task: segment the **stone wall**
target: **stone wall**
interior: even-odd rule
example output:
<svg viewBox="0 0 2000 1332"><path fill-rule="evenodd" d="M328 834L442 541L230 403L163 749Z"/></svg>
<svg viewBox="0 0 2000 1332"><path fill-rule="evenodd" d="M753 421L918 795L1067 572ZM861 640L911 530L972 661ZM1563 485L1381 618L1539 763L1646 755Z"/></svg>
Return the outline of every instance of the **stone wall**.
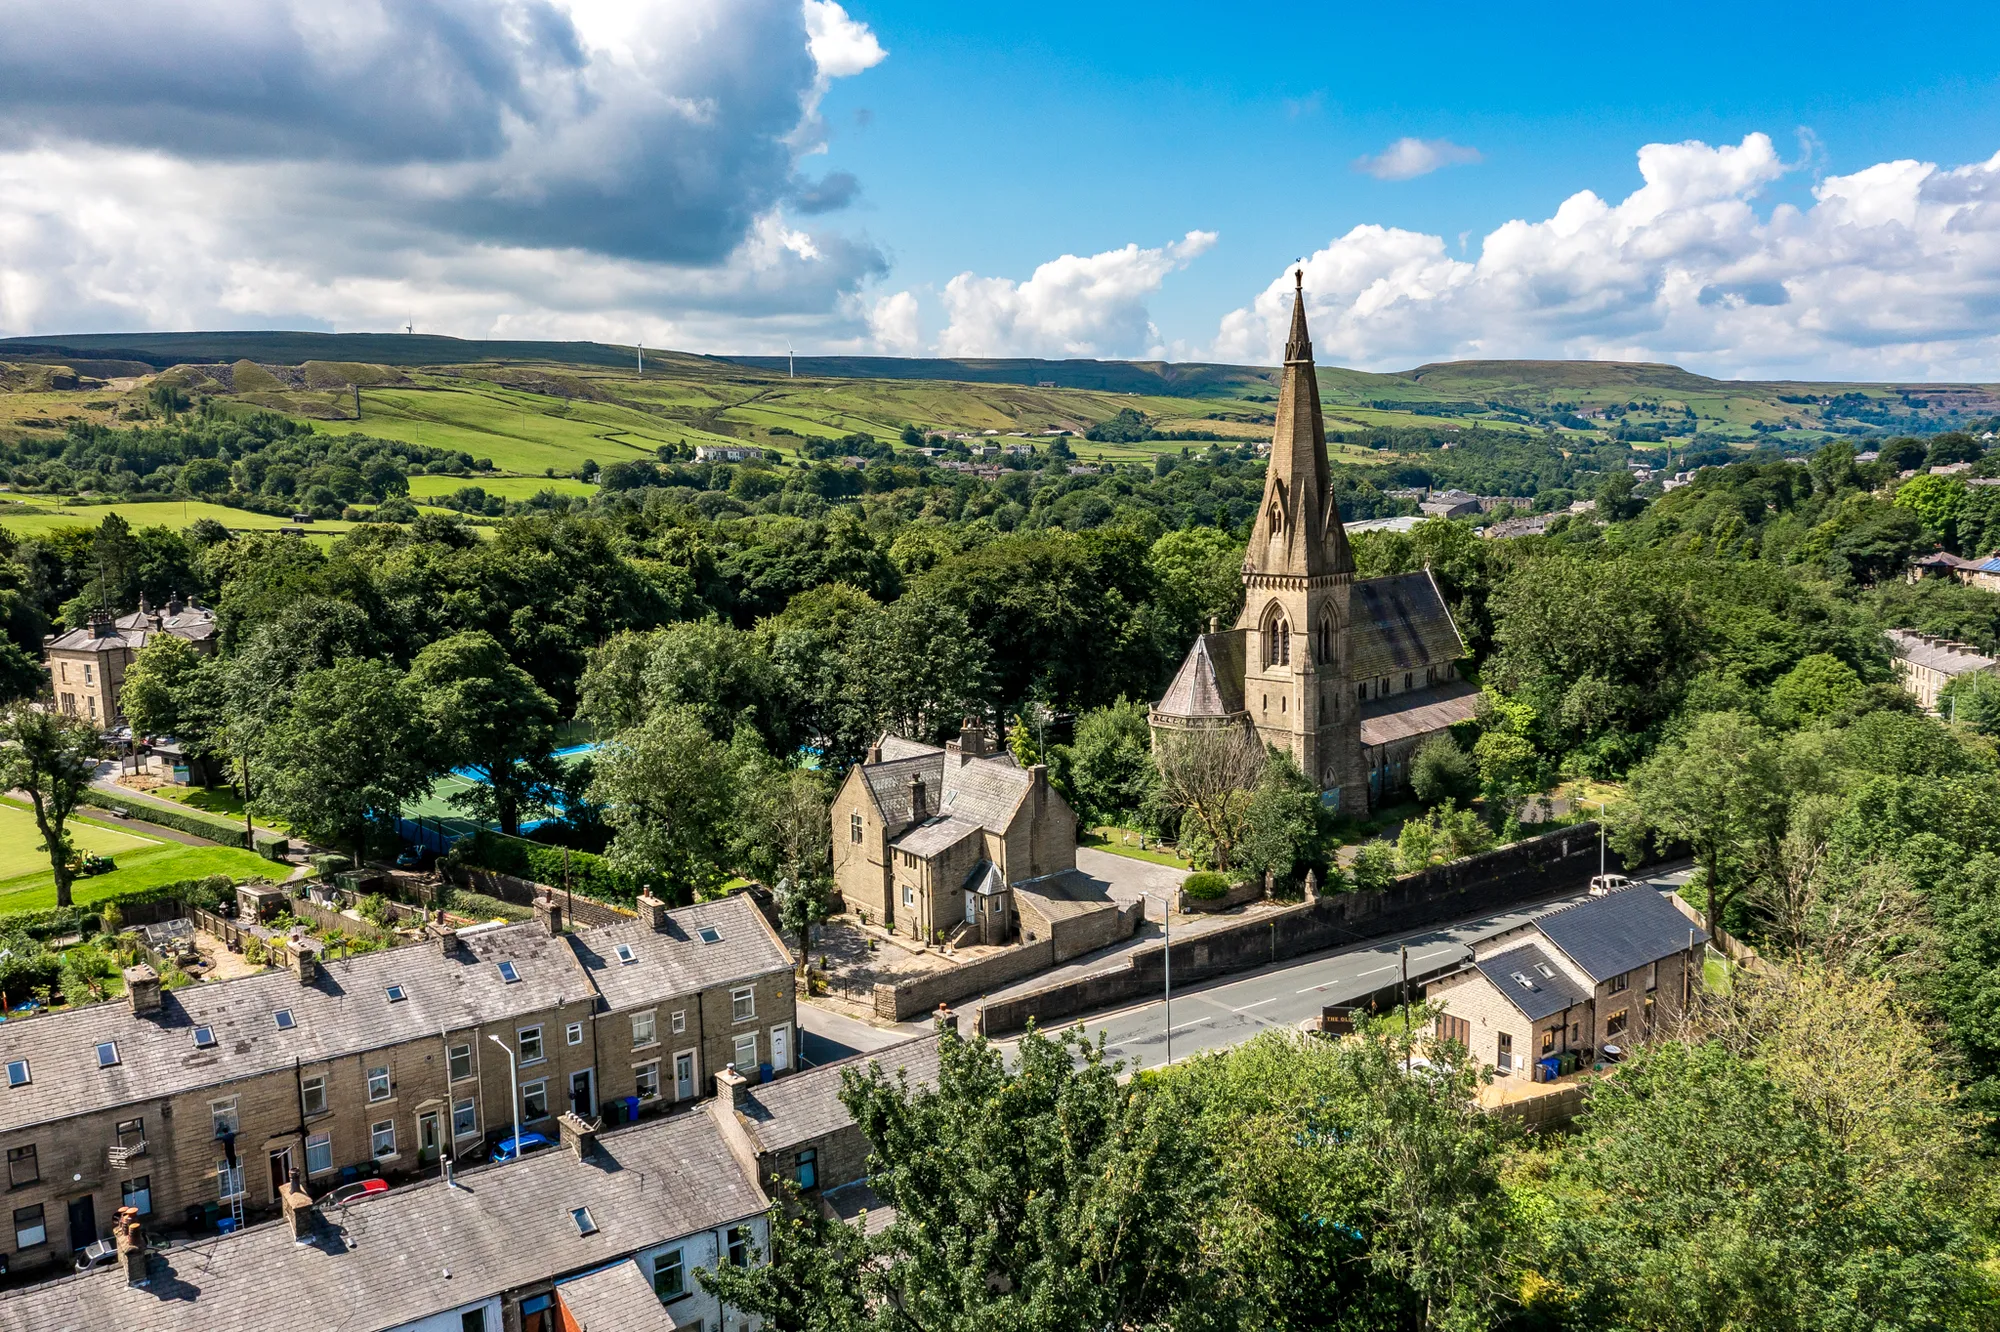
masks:
<svg viewBox="0 0 2000 1332"><path fill-rule="evenodd" d="M1046 939L991 956L895 984L876 983L872 997L877 1016L899 1022L930 1012L941 1003L952 1004L964 998L1023 979L1055 964L1053 942Z"/></svg>
<svg viewBox="0 0 2000 1332"><path fill-rule="evenodd" d="M1172 969L1177 983L1194 982L1427 926L1513 907L1578 888L1597 870L1597 824L1581 824L1397 879L1389 889L1338 894L1268 913L1173 944ZM1131 952L1123 966L982 1006L978 1030L989 1037L1019 1030L1031 1019L1043 1025L1087 1012L1148 998L1163 988L1165 945L1150 945Z"/></svg>
<svg viewBox="0 0 2000 1332"><path fill-rule="evenodd" d="M568 898L561 889L552 888L502 873L458 865L450 875L463 886L473 891L524 907L532 907L537 895L548 894L566 907L570 922L581 929L619 923L633 918L634 913L581 897Z"/></svg>
<svg viewBox="0 0 2000 1332"><path fill-rule="evenodd" d="M1201 912L1218 912L1261 899L1265 896L1265 885L1256 879L1232 885L1221 898L1207 899L1189 896L1184 887L1178 893L1178 911L1182 914Z"/></svg>

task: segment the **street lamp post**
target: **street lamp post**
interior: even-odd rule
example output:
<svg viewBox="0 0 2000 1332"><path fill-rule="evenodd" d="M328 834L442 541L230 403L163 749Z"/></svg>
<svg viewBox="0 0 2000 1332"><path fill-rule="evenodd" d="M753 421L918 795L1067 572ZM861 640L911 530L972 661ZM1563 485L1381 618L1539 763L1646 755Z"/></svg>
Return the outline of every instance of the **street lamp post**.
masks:
<svg viewBox="0 0 2000 1332"><path fill-rule="evenodd" d="M520 1128L520 1100L518 1082L518 1071L513 1050L496 1034L489 1034L489 1039L503 1050L509 1062L512 1099L512 1119L514 1128L513 1143L513 1158L517 1160L523 1155Z"/></svg>
<svg viewBox="0 0 2000 1332"><path fill-rule="evenodd" d="M1169 1066L1173 1062L1171 1039L1173 1027L1171 1015L1171 906L1164 898L1142 890L1142 896L1157 901L1161 905L1165 932L1165 951L1164 955L1165 977L1166 1062Z"/></svg>

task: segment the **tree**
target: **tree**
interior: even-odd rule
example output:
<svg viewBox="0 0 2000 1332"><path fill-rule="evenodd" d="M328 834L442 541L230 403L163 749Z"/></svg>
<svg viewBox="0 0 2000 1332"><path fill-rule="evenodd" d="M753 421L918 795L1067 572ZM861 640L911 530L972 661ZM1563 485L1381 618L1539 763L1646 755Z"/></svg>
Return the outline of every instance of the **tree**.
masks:
<svg viewBox="0 0 2000 1332"><path fill-rule="evenodd" d="M1987 736L2000 735L2000 678L1986 672L1969 672L1952 678L1938 693L1937 711L1954 725Z"/></svg>
<svg viewBox="0 0 2000 1332"><path fill-rule="evenodd" d="M74 850L68 835L67 821L95 774L97 763L110 755L95 727L78 718L41 709L21 700L0 713L0 790L19 790L27 795L51 863L58 907L70 907L73 875L69 867Z"/></svg>
<svg viewBox="0 0 2000 1332"><path fill-rule="evenodd" d="M1449 734L1434 735L1420 746L1410 760L1409 777L1411 788L1421 802L1429 807L1448 800L1467 805L1480 789L1480 774L1473 756L1466 753Z"/></svg>
<svg viewBox="0 0 2000 1332"><path fill-rule="evenodd" d="M1083 714L1074 725L1074 742L1063 756L1071 795L1080 812L1096 822L1121 823L1136 817L1151 804L1159 783L1159 772L1153 761L1147 705L1121 698L1118 702Z"/></svg>
<svg viewBox="0 0 2000 1332"><path fill-rule="evenodd" d="M1770 693L1770 712L1774 719L1789 725L1810 725L1843 716L1862 695L1865 685L1853 668L1830 654L1818 653L1803 658L1788 672L1773 683Z"/></svg>
<svg viewBox="0 0 2000 1332"><path fill-rule="evenodd" d="M412 664L408 680L432 737L434 762L442 769L467 769L479 775L480 783L453 795L452 802L480 821L495 820L506 835L518 835L522 809L553 781L556 705L528 673L513 664L493 636L477 630L446 637L423 648Z"/></svg>
<svg viewBox="0 0 2000 1332"><path fill-rule="evenodd" d="M1433 864L1452 861L1490 849L1493 842L1492 834L1471 809L1458 809L1452 801L1447 800L1423 816L1406 820L1400 832L1396 849L1397 868L1402 873L1415 873Z"/></svg>
<svg viewBox="0 0 2000 1332"><path fill-rule="evenodd" d="M782 766L761 755L743 766L735 817L732 858L738 870L770 886L776 898L781 927L798 939L800 966L811 949L811 931L826 918L831 885L830 790L825 775L811 769Z"/></svg>
<svg viewBox="0 0 2000 1332"><path fill-rule="evenodd" d="M1648 829L1660 850L1677 840L1690 846L1701 869L1711 934L1723 928L1722 917L1746 886L1754 854L1772 849L1784 832L1787 792L1769 735L1755 719L1737 711L1698 715L1684 737L1667 745L1632 773L1630 790L1637 821L1626 819L1616 833L1621 854L1635 861Z"/></svg>
<svg viewBox="0 0 2000 1332"><path fill-rule="evenodd" d="M157 635L144 647L128 669L119 696L119 705L136 735L174 737L190 755L207 758L218 753L224 742L225 726L222 671L216 658L202 656L188 641L172 634Z"/></svg>
<svg viewBox="0 0 2000 1332"><path fill-rule="evenodd" d="M1218 527L1200 526L1170 531L1152 542L1147 561L1158 588L1158 597L1178 633L1186 635L1206 630L1212 618L1225 625L1233 621L1243 597L1242 574L1244 543Z"/></svg>
<svg viewBox="0 0 2000 1332"><path fill-rule="evenodd" d="M1623 469L1608 472L1600 479L1593 493L1597 516L1607 522L1621 522L1633 517L1643 506L1643 501L1635 501L1633 495L1636 485L1631 473Z"/></svg>
<svg viewBox="0 0 2000 1332"><path fill-rule="evenodd" d="M640 725L620 733L598 751L590 800L606 809L605 818L614 835L607 854L614 866L681 903L720 885L724 877L723 854L733 804L735 773L729 748L711 737L699 711L679 703L654 710Z"/></svg>
<svg viewBox="0 0 2000 1332"><path fill-rule="evenodd" d="M1191 831L1197 833L1217 868L1227 869L1242 835L1247 802L1245 791L1258 777L1262 761L1257 746L1242 727L1222 726L1161 731L1155 738L1154 755L1160 774L1163 794L1168 804L1182 811L1182 840Z"/></svg>
<svg viewBox="0 0 2000 1332"><path fill-rule="evenodd" d="M1904 482L1896 491L1893 502L1898 507L1915 513L1921 520L1928 535L1949 548L1957 550L1960 520L1966 508L1968 489L1959 477L1925 473Z"/></svg>
<svg viewBox="0 0 2000 1332"><path fill-rule="evenodd" d="M366 857L370 829L392 828L404 804L426 790L435 775L415 698L393 666L373 659L345 658L331 666L302 673L285 712L271 724L257 755L261 797L277 816L319 845L351 847L359 865Z"/></svg>
<svg viewBox="0 0 2000 1332"><path fill-rule="evenodd" d="M1291 884L1300 880L1309 868L1324 868L1323 842L1328 816L1316 784L1305 776L1289 753L1271 748L1245 810L1243 836L1236 860L1245 871L1270 873L1278 884Z"/></svg>

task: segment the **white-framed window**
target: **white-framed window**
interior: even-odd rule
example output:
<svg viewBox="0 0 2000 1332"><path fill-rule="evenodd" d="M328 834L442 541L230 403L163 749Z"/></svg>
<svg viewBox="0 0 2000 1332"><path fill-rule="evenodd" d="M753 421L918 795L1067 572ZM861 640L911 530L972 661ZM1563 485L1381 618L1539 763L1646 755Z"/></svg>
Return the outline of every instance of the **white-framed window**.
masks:
<svg viewBox="0 0 2000 1332"><path fill-rule="evenodd" d="M754 993L754 989L747 987L731 990L732 1016L734 1023L754 1020L756 1016Z"/></svg>
<svg viewBox="0 0 2000 1332"><path fill-rule="evenodd" d="M912 885L906 882L902 888L902 904L907 907L914 907L914 889Z"/></svg>
<svg viewBox="0 0 2000 1332"><path fill-rule="evenodd" d="M376 1158L383 1158L397 1155L395 1128L394 1120L384 1120L372 1124L370 1129L371 1151Z"/></svg>
<svg viewBox="0 0 2000 1332"><path fill-rule="evenodd" d="M302 1107L305 1115L312 1116L324 1113L327 1109L326 1080L325 1076L315 1076L302 1079L301 1085L302 1095Z"/></svg>
<svg viewBox="0 0 2000 1332"><path fill-rule="evenodd" d="M390 1098L392 1088L388 1066L369 1067L366 1072L367 1086L367 1098L369 1102L378 1102Z"/></svg>
<svg viewBox="0 0 2000 1332"><path fill-rule="evenodd" d="M523 1028L517 1030L519 1054L522 1064L530 1064L542 1061L545 1057L542 1039L542 1029L540 1025Z"/></svg>
<svg viewBox="0 0 2000 1332"><path fill-rule="evenodd" d="M146 1175L127 1180L121 1182L121 1201L123 1206L134 1208L140 1217L150 1215L152 1211L150 1193L150 1176Z"/></svg>
<svg viewBox="0 0 2000 1332"><path fill-rule="evenodd" d="M579 1046L583 1040L584 1025L579 1022L568 1023L566 1029L566 1041L569 1046Z"/></svg>
<svg viewBox="0 0 2000 1332"><path fill-rule="evenodd" d="M656 1256L653 1261L653 1286L657 1297L664 1302L675 1299L687 1294L685 1257L683 1250L677 1248Z"/></svg>
<svg viewBox="0 0 2000 1332"><path fill-rule="evenodd" d="M448 1067L450 1080L455 1082L473 1077L472 1045L468 1043L448 1046Z"/></svg>
<svg viewBox="0 0 2000 1332"><path fill-rule="evenodd" d="M1609 993L1614 995L1623 993L1629 988L1630 972L1612 977L1609 983Z"/></svg>
<svg viewBox="0 0 2000 1332"><path fill-rule="evenodd" d="M6 1064L8 1086L11 1088L31 1084L31 1072L30 1061L26 1059L11 1060Z"/></svg>
<svg viewBox="0 0 2000 1332"><path fill-rule="evenodd" d="M547 1087L546 1081L536 1081L524 1085L522 1090L523 1104L523 1119L530 1121L546 1118L548 1114Z"/></svg>
<svg viewBox="0 0 2000 1332"><path fill-rule="evenodd" d="M660 1066L657 1060L635 1067L635 1088L638 1099L643 1102L658 1099L660 1084Z"/></svg>
<svg viewBox="0 0 2000 1332"><path fill-rule="evenodd" d="M323 1173L333 1168L333 1155L330 1132L320 1132L308 1136L306 1140L305 1160L308 1176Z"/></svg>
<svg viewBox="0 0 2000 1332"><path fill-rule="evenodd" d="M656 1012L650 1010L632 1015L632 1042L635 1049L656 1043L657 1037Z"/></svg>
<svg viewBox="0 0 2000 1332"><path fill-rule="evenodd" d="M850 838L851 843L860 844L863 840L863 816L859 813L851 813L849 822Z"/></svg>
<svg viewBox="0 0 2000 1332"><path fill-rule="evenodd" d="M671 1023L671 1029L674 1034L681 1034L685 1032L686 1026L686 1013L684 1009L673 1013Z"/></svg>
<svg viewBox="0 0 2000 1332"><path fill-rule="evenodd" d="M452 1112L452 1131L455 1139L461 1139L477 1135L479 1130L475 1099L465 1098L454 1102Z"/></svg>
<svg viewBox="0 0 2000 1332"><path fill-rule="evenodd" d="M213 1136L219 1139L236 1133L239 1127L238 1108L238 1098L232 1097L210 1102Z"/></svg>
<svg viewBox="0 0 2000 1332"><path fill-rule="evenodd" d="M142 1155L147 1153L143 1117L118 1121L114 1127L118 1146L126 1149L128 1155Z"/></svg>
<svg viewBox="0 0 2000 1332"><path fill-rule="evenodd" d="M755 1032L738 1035L734 1041L734 1063L739 1072L755 1072L757 1065L757 1037Z"/></svg>
<svg viewBox="0 0 2000 1332"><path fill-rule="evenodd" d="M245 1170L241 1157L233 1168L225 1157L216 1161L216 1175L218 1183L218 1198L221 1202L245 1195Z"/></svg>

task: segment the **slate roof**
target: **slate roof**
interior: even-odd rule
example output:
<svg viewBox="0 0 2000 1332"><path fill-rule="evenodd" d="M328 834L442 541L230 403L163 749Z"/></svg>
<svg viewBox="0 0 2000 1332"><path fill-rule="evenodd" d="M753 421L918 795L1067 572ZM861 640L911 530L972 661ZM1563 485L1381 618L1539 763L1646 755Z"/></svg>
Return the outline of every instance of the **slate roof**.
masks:
<svg viewBox="0 0 2000 1332"><path fill-rule="evenodd" d="M963 761L926 746L913 756L890 760L886 744L884 762L862 765L860 770L886 822L893 827L912 821L909 788L913 775L922 780L927 818L1004 831L1034 778L1005 752ZM926 856L953 844L965 834L948 829L931 834L929 839L950 836L931 850L915 851ZM916 850L916 845L901 839L895 844L905 850Z"/></svg>
<svg viewBox="0 0 2000 1332"><path fill-rule="evenodd" d="M935 817L918 824L891 842L894 848L922 857L930 857L941 853L981 831L980 823L962 817Z"/></svg>
<svg viewBox="0 0 2000 1332"><path fill-rule="evenodd" d="M1360 707L1360 741L1363 746L1383 745L1441 731L1476 715L1480 696L1478 689L1461 680L1454 680L1441 685L1370 700Z"/></svg>
<svg viewBox="0 0 2000 1332"><path fill-rule="evenodd" d="M653 1290L650 1280L635 1261L628 1260L562 1284L557 1289L558 1298L581 1332L672 1332L678 1326Z"/></svg>
<svg viewBox="0 0 2000 1332"><path fill-rule="evenodd" d="M1031 900L1032 907L1051 923L1116 906L1104 883L1079 870L1069 869L1013 885L1018 899L1023 896Z"/></svg>
<svg viewBox="0 0 2000 1332"><path fill-rule="evenodd" d="M1538 931L1583 972L1597 983L1688 949L1691 924L1653 887L1637 885L1599 897L1593 897L1538 917L1534 923Z"/></svg>
<svg viewBox="0 0 2000 1332"><path fill-rule="evenodd" d="M894 761L902 759L939 755L943 753L942 748L907 738L891 732L884 732L878 742L883 761Z"/></svg>
<svg viewBox="0 0 2000 1332"><path fill-rule="evenodd" d="M1992 669L2000 663L1967 645L1901 630L1892 630L1887 633L1896 656L1915 664L1951 676Z"/></svg>
<svg viewBox="0 0 2000 1332"><path fill-rule="evenodd" d="M1235 630L1199 635L1166 692L1153 711L1164 717L1187 720L1225 719L1243 712L1242 683L1244 675L1243 631Z"/></svg>
<svg viewBox="0 0 2000 1332"><path fill-rule="evenodd" d="M29 1059L32 1080L27 1086L0 1089L0 1132L292 1067L295 1060L310 1064L549 1008L590 994L589 982L566 941L551 938L533 922L478 933L452 958L421 944L399 947L324 964L314 984L303 986L289 969L165 991L159 1012L138 1017L122 999L0 1025L0 1062ZM119 1063L99 1068L96 1045L115 1041ZM218 1038L213 1048L196 1049L192 1033L204 1025ZM521 979L509 984L497 972L501 959L513 961ZM274 1014L288 1009L296 1025L280 1032ZM402 985L406 998L392 1004L385 993L390 984Z"/></svg>
<svg viewBox="0 0 2000 1332"><path fill-rule="evenodd" d="M794 960L747 894L737 894L724 899L669 911L667 930L654 932L639 919L577 932L569 937L609 1011L641 1006L732 982L792 970ZM717 944L704 943L698 934L702 927L712 927L722 936ZM623 964L614 951L621 942L631 947L636 961Z"/></svg>
<svg viewBox="0 0 2000 1332"><path fill-rule="evenodd" d="M962 891L982 896L990 896L1004 891L1006 886L996 866L989 860L981 860L970 871L962 886Z"/></svg>
<svg viewBox="0 0 2000 1332"><path fill-rule="evenodd" d="M1588 1001L1591 996L1574 983L1539 944L1531 942L1472 963L1530 1022L1542 1020ZM1526 986L1519 980L1520 975L1528 978Z"/></svg>
<svg viewBox="0 0 2000 1332"><path fill-rule="evenodd" d="M941 750L917 756L861 766L860 770L886 822L893 825L908 822L911 817L909 786L913 775L922 778L926 809L932 812L938 811L943 786L944 756Z"/></svg>
<svg viewBox="0 0 2000 1332"><path fill-rule="evenodd" d="M1468 654L1429 570L1420 571L1354 582L1350 602L1350 678L1357 681L1459 660Z"/></svg>
<svg viewBox="0 0 2000 1332"><path fill-rule="evenodd" d="M871 1236L880 1234L892 1225L896 1217L896 1209L883 1202L874 1192L868 1181L864 1179L823 1191L821 1197L824 1209L836 1219L848 1224L862 1223L865 1234Z"/></svg>
<svg viewBox="0 0 2000 1332"><path fill-rule="evenodd" d="M843 1073L850 1068L861 1071L874 1064L893 1080L898 1072L905 1072L913 1086L934 1086L938 1075L938 1036L930 1035L814 1067L767 1084L752 1086L738 1116L761 1153L779 1153L852 1125L853 1119L839 1098Z"/></svg>
<svg viewBox="0 0 2000 1332"><path fill-rule="evenodd" d="M188 606L173 614L150 611L135 611L113 619L114 635L98 637L89 625L70 630L54 638L47 646L50 650L97 652L127 647L137 650L162 632L193 641L212 639L216 632L214 613L204 608Z"/></svg>
<svg viewBox="0 0 2000 1332"><path fill-rule="evenodd" d="M944 790L938 812L974 822L994 831L1004 831L1014 812L1029 789L1033 779L1031 773L1015 764L1010 756L997 757L972 760L955 768L947 766L944 776Z"/></svg>
<svg viewBox="0 0 2000 1332"><path fill-rule="evenodd" d="M706 1115L686 1113L602 1134L592 1159L581 1161L561 1148L461 1173L456 1190L436 1181L413 1184L344 1208L323 1210L313 1242L297 1244L283 1219L154 1255L149 1287L129 1287L116 1265L0 1296L0 1332L265 1332L275 1326L339 1327L342 1332L376 1332L493 1297L511 1288L608 1264L652 1246L760 1216L767 1205ZM569 1209L588 1205L596 1232L580 1236Z"/></svg>

